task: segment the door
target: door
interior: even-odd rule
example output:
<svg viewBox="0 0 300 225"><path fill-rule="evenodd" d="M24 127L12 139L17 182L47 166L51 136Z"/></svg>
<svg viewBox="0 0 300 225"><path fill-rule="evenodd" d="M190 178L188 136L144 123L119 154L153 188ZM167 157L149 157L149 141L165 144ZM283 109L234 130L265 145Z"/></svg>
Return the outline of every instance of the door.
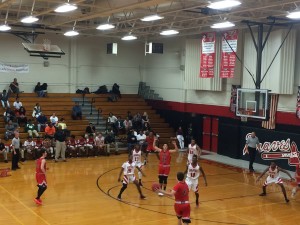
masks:
<svg viewBox="0 0 300 225"><path fill-rule="evenodd" d="M203 116L203 149L206 150L214 152L217 152L218 146L218 127L219 119L216 117L205 116L204 118Z"/></svg>

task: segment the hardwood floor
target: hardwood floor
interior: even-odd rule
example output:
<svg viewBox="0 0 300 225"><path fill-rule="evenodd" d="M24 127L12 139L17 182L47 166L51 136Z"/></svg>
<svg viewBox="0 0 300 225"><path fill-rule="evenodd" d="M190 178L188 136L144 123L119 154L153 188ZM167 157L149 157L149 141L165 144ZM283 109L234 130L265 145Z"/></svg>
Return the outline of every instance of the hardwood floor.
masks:
<svg viewBox="0 0 300 225"><path fill-rule="evenodd" d="M135 186L131 183L122 195L123 201L118 201L116 197L120 189L121 185L117 180L121 165L128 157L124 154L118 156L72 159L67 162L54 163L48 160L46 164L49 168L47 176L49 186L43 197L43 206L38 206L33 202L37 189L35 179L35 166L33 161L25 162L20 170L9 172L12 176L0 178L0 225L7 225L23 224L33 225L78 224L82 225L111 224L118 224L122 225L139 224L151 225L162 224L166 225L177 224L177 219L174 214L173 205L174 200L166 197L159 197L150 190L151 184L157 181L157 160L155 156L151 155L148 163L144 170L147 176L143 178L144 188L141 189L148 199L140 200ZM190 192L192 224L206 224L210 225L217 224L258 224L262 225L269 224L300 224L300 200L300 193L287 204L284 200L282 193L277 187L271 186L267 188L268 195L264 197L257 196L261 193L261 184L254 184L255 175L245 173L240 169L226 166L201 159L202 166L207 174L208 186L204 186L203 178L200 176L200 206L196 209L194 193ZM168 189L172 188L176 182L175 175L177 171L185 171L185 160L178 163L174 154L169 180ZM0 162L0 169L11 165ZM288 196L291 192L289 185Z"/></svg>

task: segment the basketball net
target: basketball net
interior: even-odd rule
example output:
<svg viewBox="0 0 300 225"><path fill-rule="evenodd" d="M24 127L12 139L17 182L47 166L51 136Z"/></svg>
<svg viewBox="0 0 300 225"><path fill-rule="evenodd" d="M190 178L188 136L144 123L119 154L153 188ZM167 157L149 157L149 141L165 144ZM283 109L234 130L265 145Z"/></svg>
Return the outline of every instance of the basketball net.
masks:
<svg viewBox="0 0 300 225"><path fill-rule="evenodd" d="M50 51L51 49L51 41L48 39L44 39L43 42L43 50L46 51Z"/></svg>

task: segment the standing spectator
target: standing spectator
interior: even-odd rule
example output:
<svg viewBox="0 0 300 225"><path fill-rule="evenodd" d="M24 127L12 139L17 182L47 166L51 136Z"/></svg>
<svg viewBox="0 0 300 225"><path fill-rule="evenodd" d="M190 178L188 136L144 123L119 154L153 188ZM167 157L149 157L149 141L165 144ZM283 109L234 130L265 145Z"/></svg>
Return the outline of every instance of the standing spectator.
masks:
<svg viewBox="0 0 300 225"><path fill-rule="evenodd" d="M5 140L9 140L9 139L13 138L14 134L14 133L18 127L17 124L13 123L10 119L7 125L6 123L5 130Z"/></svg>
<svg viewBox="0 0 300 225"><path fill-rule="evenodd" d="M57 126L58 122L58 116L57 118L56 113L53 113L51 117L50 118L50 122L51 122L53 126Z"/></svg>
<svg viewBox="0 0 300 225"><path fill-rule="evenodd" d="M60 126L58 126L58 130L55 133L54 137L56 141L55 161L56 162L58 162L59 155L62 159L65 163L66 161L65 157L66 143L66 136L65 132L63 132Z"/></svg>
<svg viewBox="0 0 300 225"><path fill-rule="evenodd" d="M12 111L10 107L7 107L3 115L4 115L4 122L6 123L10 122L8 121L10 120L14 121L16 117L14 112Z"/></svg>
<svg viewBox="0 0 300 225"><path fill-rule="evenodd" d="M7 90L3 90L3 91L0 97L2 105L3 108L10 107L9 100L9 96L7 92L5 91Z"/></svg>
<svg viewBox="0 0 300 225"><path fill-rule="evenodd" d="M180 126L177 131L176 133L177 135L177 139L179 143L181 149L185 148L184 147L184 139L182 127Z"/></svg>
<svg viewBox="0 0 300 225"><path fill-rule="evenodd" d="M95 125L94 127L92 123L89 123L89 126L86 127L85 134L85 138L87 139L90 135L91 133L94 137L95 136L96 130Z"/></svg>
<svg viewBox="0 0 300 225"><path fill-rule="evenodd" d="M13 170L20 169L19 164L18 166L19 158L20 150L19 152L20 146L20 141L19 134L18 132L14 132L15 136L12 140L12 167L11 169Z"/></svg>
<svg viewBox="0 0 300 225"><path fill-rule="evenodd" d="M53 139L54 137L54 135L56 131L55 127L53 126L51 122L49 122L45 129L45 138L48 138Z"/></svg>
<svg viewBox="0 0 300 225"><path fill-rule="evenodd" d="M17 117L17 121L19 125L20 127L21 125L22 124L26 124L27 122L26 111L24 107L22 105L19 110L19 113Z"/></svg>
<svg viewBox="0 0 300 225"><path fill-rule="evenodd" d="M18 116L20 108L22 107L22 102L20 102L18 97L16 97L16 101L13 103L14 111L15 109L15 114Z"/></svg>
<svg viewBox="0 0 300 225"><path fill-rule="evenodd" d="M252 132L250 137L248 138L247 138L245 146L246 150L246 154L249 154L249 168L250 172L254 172L253 164L255 160L256 154L256 148L259 143L259 139L256 136L255 132Z"/></svg>
<svg viewBox="0 0 300 225"><path fill-rule="evenodd" d="M0 154L3 154L5 164L6 163L8 163L7 156L8 151L7 150L4 143L1 141L1 138L0 141Z"/></svg>
<svg viewBox="0 0 300 225"><path fill-rule="evenodd" d="M39 81L35 87L34 91L37 95L39 97L44 97L45 95L43 88L40 83Z"/></svg>
<svg viewBox="0 0 300 225"><path fill-rule="evenodd" d="M115 82L112 88L112 91L111 92L116 95L120 98L122 97L119 89L119 85L116 83Z"/></svg>
<svg viewBox="0 0 300 225"><path fill-rule="evenodd" d="M107 120L107 125L109 125L109 127L107 126L106 125L106 129L111 129L115 130L115 126L114 126L117 120L117 117L115 116L114 115L112 112L110 112Z"/></svg>
<svg viewBox="0 0 300 225"><path fill-rule="evenodd" d="M37 119L37 124L38 132L44 131L46 126L47 126L47 121L48 121L46 116L41 112L39 117Z"/></svg>
<svg viewBox="0 0 300 225"><path fill-rule="evenodd" d="M8 92L10 96L10 93L14 93L17 94L17 98L19 93L20 93L19 86L19 85L16 78L14 78L13 82L10 83L9 90Z"/></svg>
<svg viewBox="0 0 300 225"><path fill-rule="evenodd" d="M79 106L79 102L76 102L72 109L72 116L73 120L75 120L79 118L81 121L82 119L82 110L80 104Z"/></svg>
<svg viewBox="0 0 300 225"><path fill-rule="evenodd" d="M25 130L28 134L28 135L32 137L33 135L34 134L37 138L39 135L37 131L36 126L33 124L31 119L29 119L27 124L26 125Z"/></svg>
<svg viewBox="0 0 300 225"><path fill-rule="evenodd" d="M41 114L42 112L41 107L39 103L36 103L36 104L33 109L32 116L34 118L38 118Z"/></svg>

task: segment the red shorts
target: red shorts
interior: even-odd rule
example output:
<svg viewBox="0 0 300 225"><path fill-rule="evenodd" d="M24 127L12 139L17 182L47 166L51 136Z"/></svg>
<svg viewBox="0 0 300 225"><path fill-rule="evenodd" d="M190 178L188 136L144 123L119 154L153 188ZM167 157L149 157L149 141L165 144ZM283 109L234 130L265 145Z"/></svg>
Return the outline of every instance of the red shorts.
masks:
<svg viewBox="0 0 300 225"><path fill-rule="evenodd" d="M175 203L174 206L175 211L177 216L182 217L182 219L186 219L186 220L190 219L190 204L188 203L183 204L179 204Z"/></svg>
<svg viewBox="0 0 300 225"><path fill-rule="evenodd" d="M155 150L156 149L152 146L154 145L148 145L146 151L150 152L154 152Z"/></svg>
<svg viewBox="0 0 300 225"><path fill-rule="evenodd" d="M168 176L170 172L170 165L165 166L167 165L159 165L158 171L158 175L161 176Z"/></svg>
<svg viewBox="0 0 300 225"><path fill-rule="evenodd" d="M36 180L38 184L39 185L43 185L43 184L47 185L46 177L45 174L36 174Z"/></svg>

